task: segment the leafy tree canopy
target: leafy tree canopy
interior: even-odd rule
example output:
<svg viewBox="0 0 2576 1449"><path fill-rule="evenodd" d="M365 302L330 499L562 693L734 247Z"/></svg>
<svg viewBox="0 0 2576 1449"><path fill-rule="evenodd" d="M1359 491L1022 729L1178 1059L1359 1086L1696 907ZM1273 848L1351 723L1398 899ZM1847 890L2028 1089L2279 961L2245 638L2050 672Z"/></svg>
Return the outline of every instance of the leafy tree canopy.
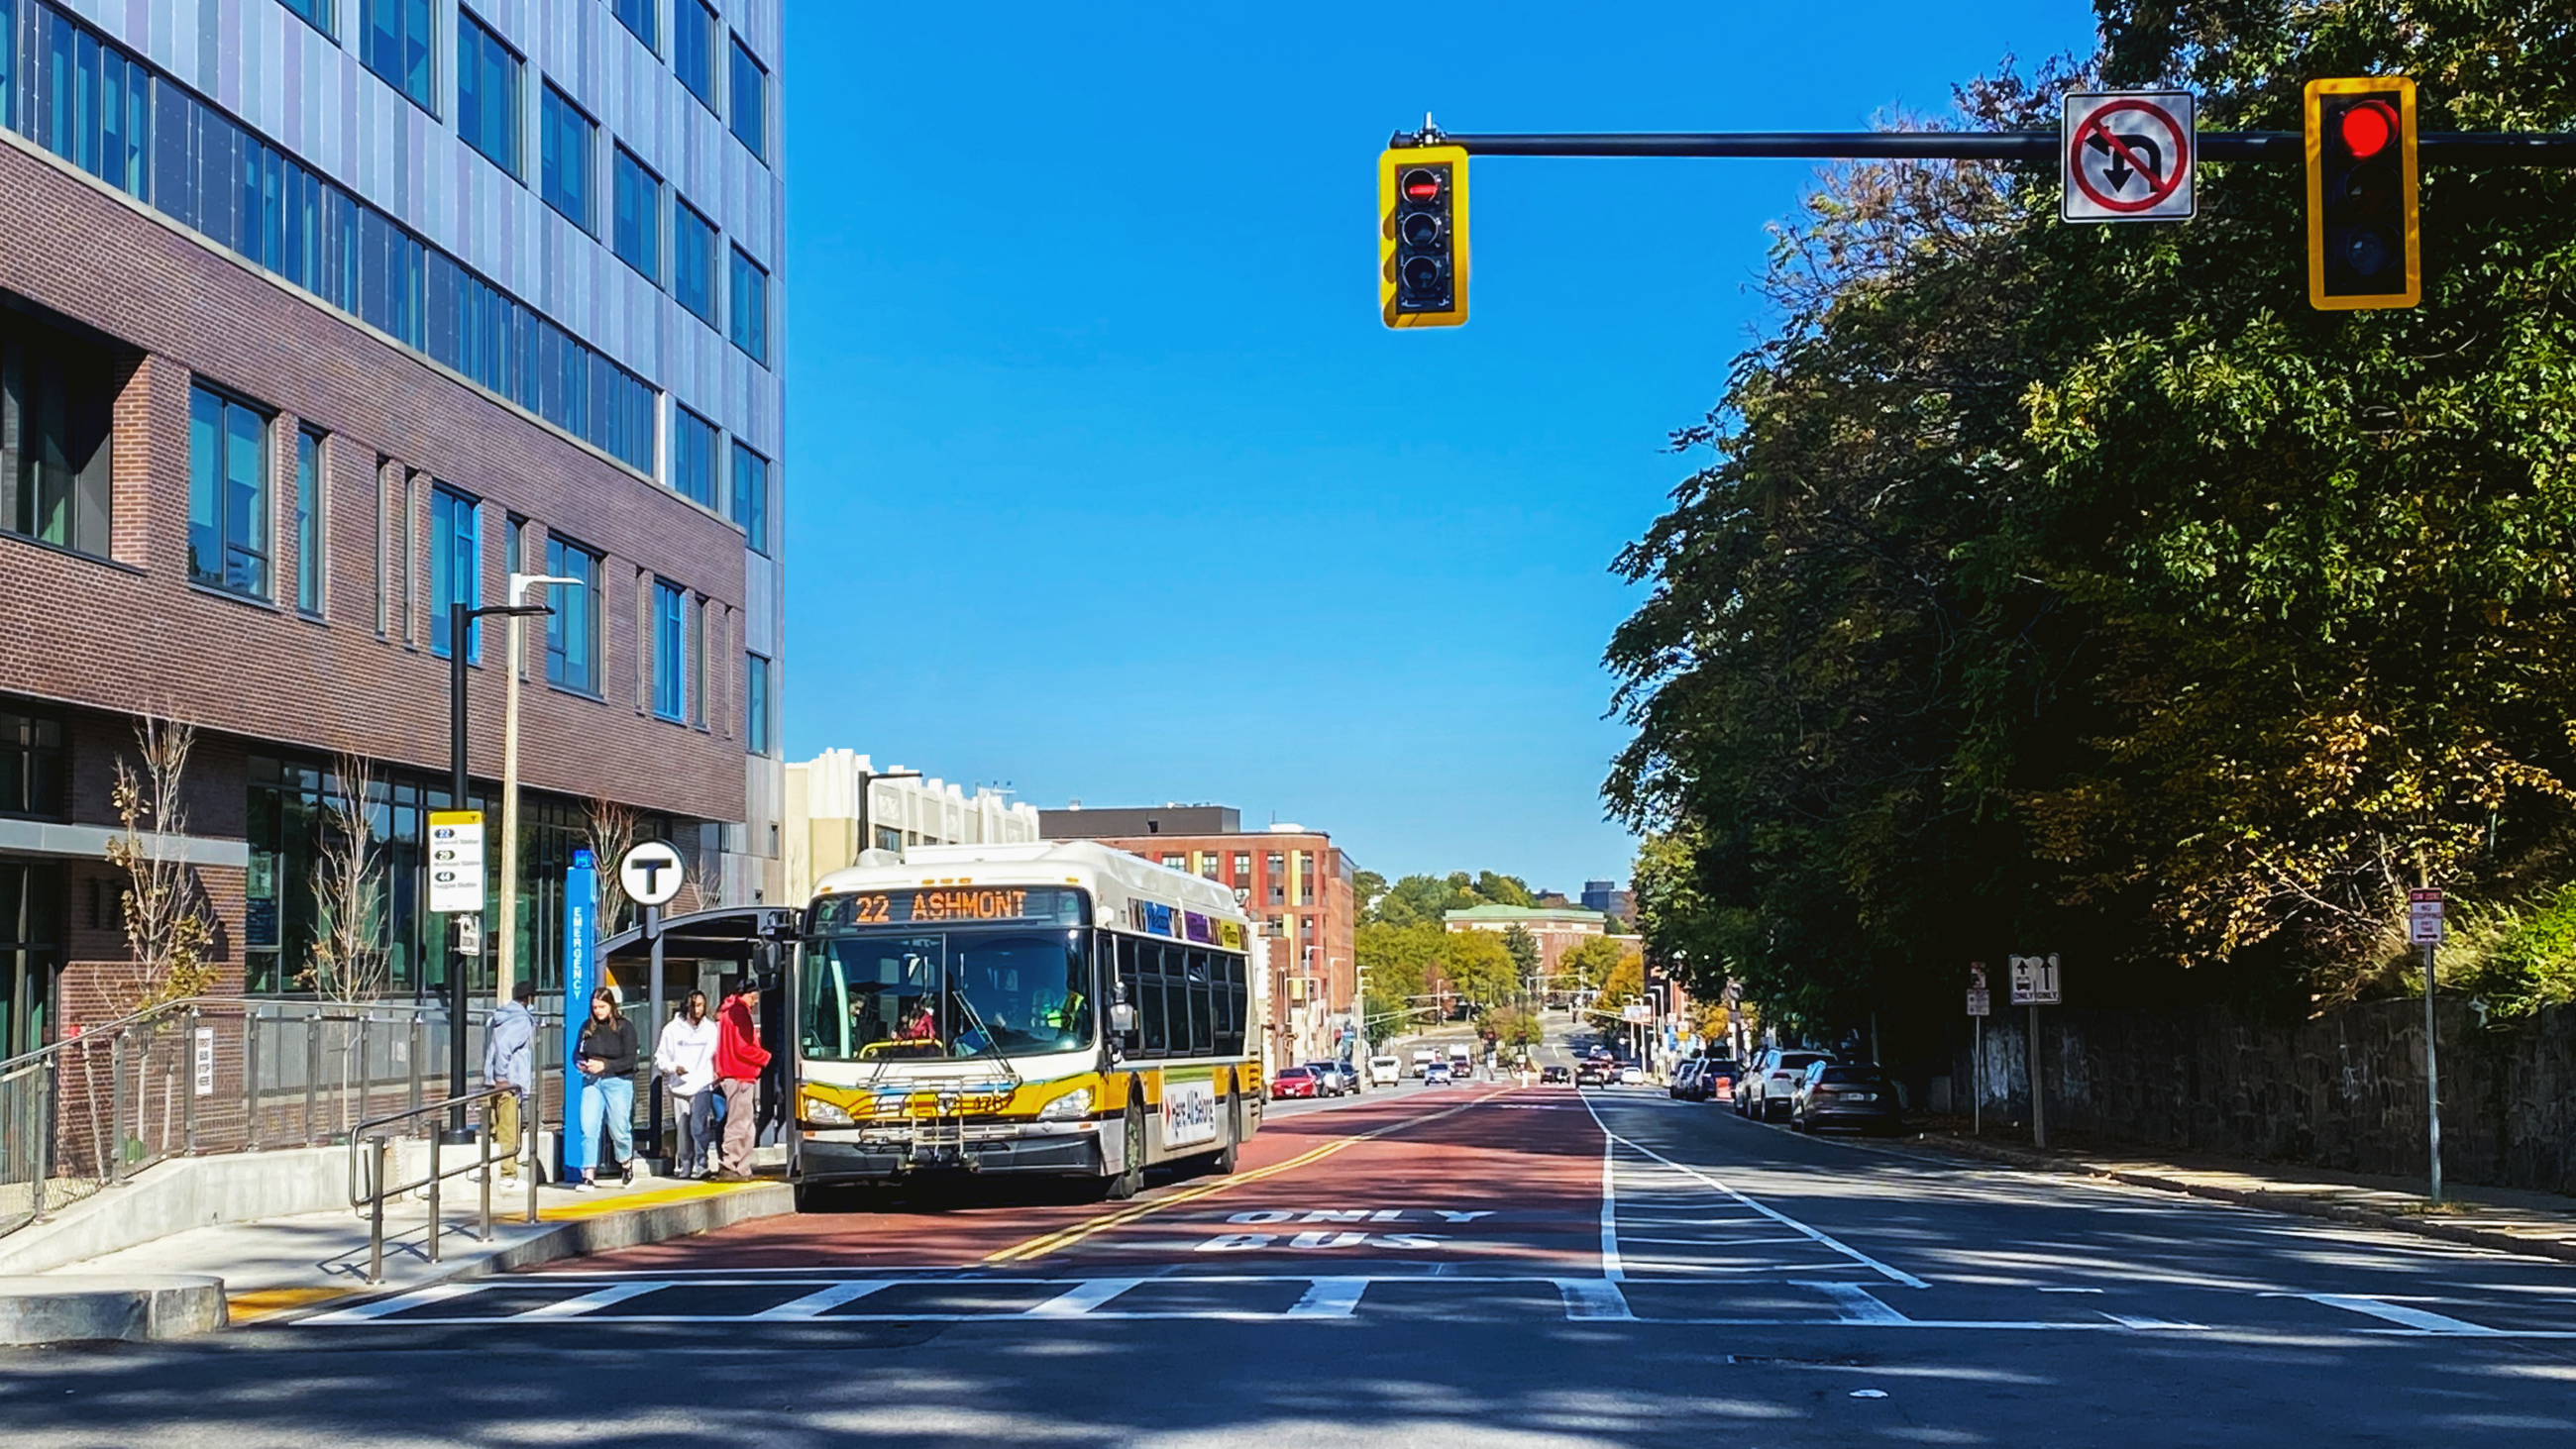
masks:
<svg viewBox="0 0 2576 1449"><path fill-rule="evenodd" d="M1835 171L1777 242L1764 283L1777 325L1737 362L1718 407L1675 441L1706 459L1619 567L1651 592L1607 650L1633 737L1605 788L1615 811L1649 836L1635 875L1649 945L1702 989L1731 972L1778 1012L1821 1019L1912 1000L1951 1014L1967 961L2044 948L2065 954L2071 1000L2151 999L2185 989L2298 1009L2396 985L2402 889L2426 878L2536 924L2493 933L2503 957L2561 960L2562 887L2576 876L2576 675L2568 669L2576 539L2576 182L2564 170L2429 162L2422 180L2424 306L2406 311L2316 312L2305 303L2301 174L2295 165L2204 164L2195 221L2127 227L2060 223L2055 165L1862 165ZM2417 78L2424 130L2563 130L2576 120L2576 35L2563 6L2447 1L2100 0L2103 46L2090 59L1965 84L1947 127L2054 130L2067 89L2167 83L2197 92L2204 129L2298 131L2307 78L2398 72Z"/></svg>

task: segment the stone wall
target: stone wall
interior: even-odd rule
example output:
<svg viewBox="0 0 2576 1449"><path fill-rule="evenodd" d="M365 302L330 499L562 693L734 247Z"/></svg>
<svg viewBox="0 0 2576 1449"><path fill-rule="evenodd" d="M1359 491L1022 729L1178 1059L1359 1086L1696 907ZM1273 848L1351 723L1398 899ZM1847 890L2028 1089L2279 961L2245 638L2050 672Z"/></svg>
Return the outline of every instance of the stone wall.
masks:
<svg viewBox="0 0 2576 1449"><path fill-rule="evenodd" d="M2212 1007L2165 1012L2047 1009L2040 1013L2049 1129L2166 1147L2304 1163L2362 1173L2420 1177L2426 1168L2426 1102L2421 1001L2363 1003L2293 1024L2254 1024ZM2448 1180L2576 1193L2576 1007L2551 1008L2524 1024L2486 1026L2466 1001L2444 1001L2440 1009L2443 1165ZM1973 1071L1966 1047L1956 1053L1953 1082L1976 1080L1988 1122L2029 1120L2027 1013L2005 1010L1987 1021L1982 1071Z"/></svg>

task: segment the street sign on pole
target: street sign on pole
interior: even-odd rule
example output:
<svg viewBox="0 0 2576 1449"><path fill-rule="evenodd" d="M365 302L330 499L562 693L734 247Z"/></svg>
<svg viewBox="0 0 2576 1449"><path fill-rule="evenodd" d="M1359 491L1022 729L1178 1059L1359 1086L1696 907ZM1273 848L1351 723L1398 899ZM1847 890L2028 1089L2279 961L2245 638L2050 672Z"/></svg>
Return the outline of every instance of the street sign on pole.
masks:
<svg viewBox="0 0 2576 1449"><path fill-rule="evenodd" d="M483 816L480 811L440 811L429 813L430 842L428 910L441 914L478 914L484 909Z"/></svg>
<svg viewBox="0 0 2576 1449"><path fill-rule="evenodd" d="M618 870L620 886L626 895L640 906L660 906L675 898L683 884L684 874L681 856L675 847L665 842L649 841L630 848L620 860Z"/></svg>
<svg viewBox="0 0 2576 1449"><path fill-rule="evenodd" d="M2408 910L2410 944L2440 944L2445 938L2445 897L2440 889L2410 890Z"/></svg>
<svg viewBox="0 0 2576 1449"><path fill-rule="evenodd" d="M2193 96L2188 92L2148 91L2098 94L2070 94L2064 98L2060 149L2062 177L2061 217L2068 222L2183 220L2195 215L2194 173L2197 145Z"/></svg>
<svg viewBox="0 0 2576 1449"><path fill-rule="evenodd" d="M1630 1003L1622 1008L1622 1021L1632 1024L1643 1024L1651 1022L1653 1018L1652 1008L1642 1003Z"/></svg>
<svg viewBox="0 0 2576 1449"><path fill-rule="evenodd" d="M2053 1006L2061 1003L2058 956L2051 954L2046 956L2014 956L2009 958L2011 975L2011 1004L2018 1006Z"/></svg>
<svg viewBox="0 0 2576 1449"><path fill-rule="evenodd" d="M1984 1017L1990 1015L1990 994L1987 989L1980 987L1969 989L1966 994L1966 1014L1975 1017Z"/></svg>

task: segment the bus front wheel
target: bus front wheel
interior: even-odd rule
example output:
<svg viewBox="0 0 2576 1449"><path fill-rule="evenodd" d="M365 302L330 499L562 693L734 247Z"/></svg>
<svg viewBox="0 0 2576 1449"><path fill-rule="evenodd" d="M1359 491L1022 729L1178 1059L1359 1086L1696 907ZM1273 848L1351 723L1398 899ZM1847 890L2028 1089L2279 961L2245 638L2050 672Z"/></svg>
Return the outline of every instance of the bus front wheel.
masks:
<svg viewBox="0 0 2576 1449"><path fill-rule="evenodd" d="M1122 1119L1122 1140L1124 1148L1124 1169L1108 1179L1105 1196L1109 1200L1132 1199L1144 1187L1145 1153L1145 1126L1140 1092L1131 1085L1128 1103Z"/></svg>

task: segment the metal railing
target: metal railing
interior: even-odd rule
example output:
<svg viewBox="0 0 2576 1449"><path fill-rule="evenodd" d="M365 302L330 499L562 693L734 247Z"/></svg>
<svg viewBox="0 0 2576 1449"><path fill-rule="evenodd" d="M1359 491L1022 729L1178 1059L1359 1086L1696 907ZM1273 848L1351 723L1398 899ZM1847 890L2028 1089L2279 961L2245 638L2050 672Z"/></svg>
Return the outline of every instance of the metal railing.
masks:
<svg viewBox="0 0 2576 1449"><path fill-rule="evenodd" d="M446 1103L449 1019L445 1005L394 1000L358 1003L200 997L176 1001L81 1030L38 1050L0 1061L0 1235L6 1235L171 1157L341 1143L390 1113L395 1121ZM560 1092L560 1018L540 1014L533 1063L541 1087ZM472 1072L479 1079L481 1036L490 1007L479 1002L464 1023Z"/></svg>
<svg viewBox="0 0 2576 1449"><path fill-rule="evenodd" d="M368 1210L370 1229L368 1283L382 1283L386 1199L425 1191L427 1208L426 1255L429 1262L440 1262L443 1225L441 1185L446 1178L473 1173L479 1182L479 1241L492 1240L492 1190L495 1166L520 1156L527 1189L525 1223L538 1222L540 1120L534 1111L522 1112L521 1130L526 1149L495 1157L491 1121L493 1108L501 1098L518 1095L513 1087L488 1088L465 1099L477 1109L472 1131L475 1154L461 1166L442 1167L443 1134L437 1124L453 1105L445 1100L395 1112L356 1125L349 1138L350 1205ZM422 1178L397 1184L387 1182L387 1163L397 1135L379 1129L419 1120L427 1138L427 1166Z"/></svg>

